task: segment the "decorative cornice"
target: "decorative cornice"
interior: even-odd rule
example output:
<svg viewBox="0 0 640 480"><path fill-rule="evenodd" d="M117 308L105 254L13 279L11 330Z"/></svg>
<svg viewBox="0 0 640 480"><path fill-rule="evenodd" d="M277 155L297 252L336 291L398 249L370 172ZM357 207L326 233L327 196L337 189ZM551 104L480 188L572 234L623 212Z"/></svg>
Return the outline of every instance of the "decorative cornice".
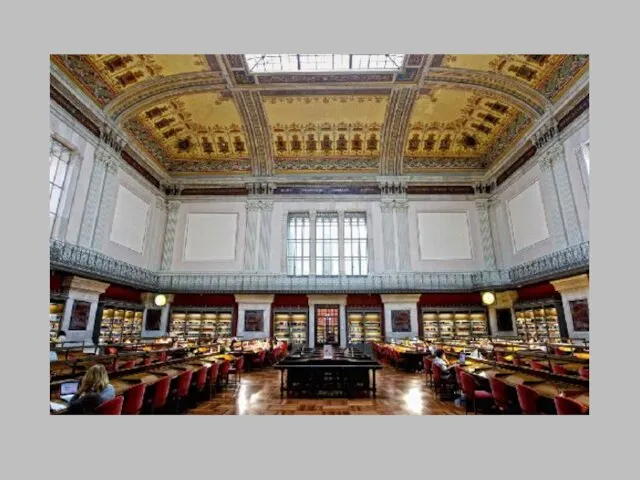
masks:
<svg viewBox="0 0 640 480"><path fill-rule="evenodd" d="M109 286L109 284L107 283L75 276L73 276L64 278L62 285L63 289L68 291L71 290L94 293L100 294L104 293Z"/></svg>
<svg viewBox="0 0 640 480"><path fill-rule="evenodd" d="M583 243L504 270L468 272L424 272L371 274L365 277L352 277L346 276L324 277L315 276L295 277L279 274L214 274L153 272L115 259L90 249L51 239L50 244L50 265L58 270L87 275L103 280L153 291L173 292L288 293L362 293L400 293L432 291L476 291L488 288L509 288L584 272L589 270L589 242Z"/></svg>
<svg viewBox="0 0 640 480"><path fill-rule="evenodd" d="M589 289L589 276L586 274L576 276L572 277L553 281L550 282L559 293L575 290L582 289Z"/></svg>

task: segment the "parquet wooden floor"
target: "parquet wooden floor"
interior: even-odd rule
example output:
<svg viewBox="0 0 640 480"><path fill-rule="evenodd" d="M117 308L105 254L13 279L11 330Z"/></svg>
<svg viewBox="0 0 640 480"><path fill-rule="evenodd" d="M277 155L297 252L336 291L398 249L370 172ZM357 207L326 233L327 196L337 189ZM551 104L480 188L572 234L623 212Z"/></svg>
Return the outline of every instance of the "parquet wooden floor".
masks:
<svg viewBox="0 0 640 480"><path fill-rule="evenodd" d="M391 367L386 366L376 373L377 397L347 399L343 398L325 398L313 399L280 397L280 372L268 367L260 371L244 373L239 386L230 387L216 395L212 400L201 402L196 407L189 410L187 414L206 415L394 415L457 415L464 414L464 408L455 406L453 402L437 400L432 390L425 385L425 378L422 374L401 372Z"/></svg>

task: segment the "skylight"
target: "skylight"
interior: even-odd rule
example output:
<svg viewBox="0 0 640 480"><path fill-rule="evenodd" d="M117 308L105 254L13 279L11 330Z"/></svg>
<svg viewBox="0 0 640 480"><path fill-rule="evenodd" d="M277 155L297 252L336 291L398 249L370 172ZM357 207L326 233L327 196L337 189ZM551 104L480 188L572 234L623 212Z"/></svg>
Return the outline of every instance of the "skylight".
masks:
<svg viewBox="0 0 640 480"><path fill-rule="evenodd" d="M255 73L278 72L282 73L289 72L331 72L360 71L398 71L402 66L405 55L401 54L246 54L245 56L250 72Z"/></svg>

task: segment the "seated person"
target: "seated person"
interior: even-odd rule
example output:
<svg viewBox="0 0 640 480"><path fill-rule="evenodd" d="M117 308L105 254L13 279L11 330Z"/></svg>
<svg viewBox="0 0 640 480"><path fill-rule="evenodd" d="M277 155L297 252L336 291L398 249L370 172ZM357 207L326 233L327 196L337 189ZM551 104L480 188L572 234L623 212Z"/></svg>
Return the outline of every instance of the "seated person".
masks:
<svg viewBox="0 0 640 480"><path fill-rule="evenodd" d="M50 362L53 362L58 360L57 353L55 351L51 350L50 351Z"/></svg>
<svg viewBox="0 0 640 480"><path fill-rule="evenodd" d="M441 377L443 381L450 382L454 383L456 380L454 366L449 363L446 358L445 352L441 349L437 349L435 352L435 358L433 362L434 367L436 364L441 370Z"/></svg>
<svg viewBox="0 0 640 480"><path fill-rule="evenodd" d="M115 398L115 389L109 382L108 374L103 364L96 364L91 366L84 376L76 393L69 402L69 414L92 414L98 406L107 401Z"/></svg>

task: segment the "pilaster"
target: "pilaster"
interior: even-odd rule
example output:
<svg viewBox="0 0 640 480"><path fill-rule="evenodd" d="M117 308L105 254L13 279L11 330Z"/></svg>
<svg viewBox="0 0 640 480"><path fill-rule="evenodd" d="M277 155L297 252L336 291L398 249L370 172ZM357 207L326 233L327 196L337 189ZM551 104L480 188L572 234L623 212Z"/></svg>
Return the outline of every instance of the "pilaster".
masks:
<svg viewBox="0 0 640 480"><path fill-rule="evenodd" d="M396 235L399 271L403 272L407 272L411 271L410 258L409 229L408 210L409 205L407 198L399 198L394 201L397 228Z"/></svg>
<svg viewBox="0 0 640 480"><path fill-rule="evenodd" d="M556 154L552 150L547 150L539 157L539 162L541 171L540 184L545 208L549 222L549 227L550 233L555 250L561 250L568 246L567 238L564 226L557 188L553 172L553 163L556 158Z"/></svg>
<svg viewBox="0 0 640 480"><path fill-rule="evenodd" d="M165 271L170 270L172 265L175 240L176 229L181 202L176 200L166 202L167 214L167 220L165 230L161 270Z"/></svg>
<svg viewBox="0 0 640 480"><path fill-rule="evenodd" d="M393 214L394 210L393 200L389 198L383 198L380 203L382 215L383 248L384 268L385 273L395 271L395 239L394 216Z"/></svg>
<svg viewBox="0 0 640 480"><path fill-rule="evenodd" d="M576 245L583 241L579 220L572 187L570 182L564 149L563 145L557 142L550 147L547 155L553 158L551 163L553 174L555 181L566 234L569 246Z"/></svg>
<svg viewBox="0 0 640 480"><path fill-rule="evenodd" d="M261 272L269 272L269 263L271 244L271 227L272 223L273 201L271 200L262 200L259 206L260 210L260 238L258 254L258 270Z"/></svg>
<svg viewBox="0 0 640 480"><path fill-rule="evenodd" d="M90 248L93 242L93 238L97 220L99 207L107 168L106 166L109 160L109 154L103 149L98 148L95 153L92 171L80 228L78 243L81 246Z"/></svg>
<svg viewBox="0 0 640 480"><path fill-rule="evenodd" d="M108 154L108 159L105 164L105 177L96 224L92 245L93 249L102 250L103 242L109 219L116 199L118 187L118 166L117 161L112 155Z"/></svg>
<svg viewBox="0 0 640 480"><path fill-rule="evenodd" d="M260 201L255 199L248 199L246 203L247 217L246 223L245 243L244 266L244 270L253 272L257 270L256 265L256 246L258 231L258 220L260 209Z"/></svg>
<svg viewBox="0 0 640 480"><path fill-rule="evenodd" d="M496 262L494 250L493 239L491 228L491 224L489 216L489 204L487 199L477 199L475 202L480 228L481 237L482 241L483 253L485 264L485 268L489 270L496 270Z"/></svg>

